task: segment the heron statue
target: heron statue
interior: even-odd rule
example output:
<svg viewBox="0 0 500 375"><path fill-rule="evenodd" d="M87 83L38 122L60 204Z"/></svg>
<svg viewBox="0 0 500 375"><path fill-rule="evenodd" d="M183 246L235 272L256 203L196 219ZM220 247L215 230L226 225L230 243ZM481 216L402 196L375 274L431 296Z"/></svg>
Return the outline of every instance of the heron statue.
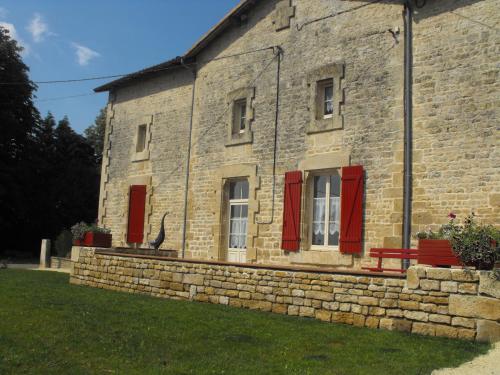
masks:
<svg viewBox="0 0 500 375"><path fill-rule="evenodd" d="M161 246L165 239L165 231L164 224L165 218L169 213L168 211L164 213L164 214L161 221L159 234L155 240L149 242L150 245L154 248L156 256L157 254L158 256L160 246Z"/></svg>

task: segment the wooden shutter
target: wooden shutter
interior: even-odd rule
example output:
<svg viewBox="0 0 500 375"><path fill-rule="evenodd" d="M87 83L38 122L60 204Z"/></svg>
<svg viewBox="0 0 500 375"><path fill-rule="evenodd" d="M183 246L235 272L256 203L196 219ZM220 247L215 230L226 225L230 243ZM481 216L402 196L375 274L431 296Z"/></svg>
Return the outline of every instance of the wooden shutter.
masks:
<svg viewBox="0 0 500 375"><path fill-rule="evenodd" d="M144 221L145 208L146 192L146 186L142 185L133 185L130 187L129 210L127 241L129 243L143 243Z"/></svg>
<svg viewBox="0 0 500 375"><path fill-rule="evenodd" d="M363 206L363 192L364 188L363 179L363 166L342 167L341 205L340 241L340 251L343 253L361 253L362 249L362 242L361 244L362 234Z"/></svg>
<svg viewBox="0 0 500 375"><path fill-rule="evenodd" d="M298 251L300 247L300 217L301 203L302 181L302 171L294 171L285 173L284 209L283 216L282 243L282 249L288 251Z"/></svg>

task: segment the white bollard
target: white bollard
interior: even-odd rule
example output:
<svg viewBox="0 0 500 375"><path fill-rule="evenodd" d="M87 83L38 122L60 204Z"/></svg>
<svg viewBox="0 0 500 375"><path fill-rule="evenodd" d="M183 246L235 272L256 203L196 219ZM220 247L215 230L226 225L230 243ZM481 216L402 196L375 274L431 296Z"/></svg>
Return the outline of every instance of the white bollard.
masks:
<svg viewBox="0 0 500 375"><path fill-rule="evenodd" d="M42 239L41 245L40 260L40 268L50 268L50 239Z"/></svg>

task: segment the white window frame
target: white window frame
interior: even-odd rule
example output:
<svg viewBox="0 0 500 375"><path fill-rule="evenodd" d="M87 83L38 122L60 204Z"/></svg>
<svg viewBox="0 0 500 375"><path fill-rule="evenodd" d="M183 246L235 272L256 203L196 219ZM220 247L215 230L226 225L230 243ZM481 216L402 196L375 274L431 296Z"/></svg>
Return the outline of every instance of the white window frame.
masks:
<svg viewBox="0 0 500 375"><path fill-rule="evenodd" d="M328 119L333 118L334 113L335 109L334 107L332 113L328 114L325 113L326 105L327 102L326 97L326 89L331 86L332 90L332 96L331 101L333 108L335 104L334 97L335 94L334 79L330 78L317 82L317 101L318 99L317 109L319 112L317 117L321 119Z"/></svg>
<svg viewBox="0 0 500 375"><path fill-rule="evenodd" d="M240 259L239 263L245 263L247 258L248 244L248 220L249 214L248 210L249 210L248 204L249 200L248 197L244 199L230 199L230 190L227 197L229 197L228 204L228 215L227 213L228 221L227 225L228 227L227 233L228 249L228 261L229 259L229 252L233 249L237 251L245 250L245 258L242 262ZM232 248L230 244L231 236L231 210L233 206L247 206L247 221L245 239L245 248ZM237 180L231 180L227 188L231 189L231 184L239 181ZM247 183L248 185L248 180L245 180ZM247 192L250 194L250 191ZM240 216L241 219L241 213Z"/></svg>
<svg viewBox="0 0 500 375"><path fill-rule="evenodd" d="M340 177L339 198L340 200L342 195L341 187L342 187L340 170L330 170L314 173L313 173L310 180L311 182L309 197L308 197L310 205L309 212L309 220L308 218L309 226L309 244L311 250L330 251L339 251L339 245L328 245L329 222L330 210L330 179L327 180L326 190L325 195L326 200L325 207L325 228L324 245L319 245L313 244L313 223L314 217L313 213L314 207L314 189L315 177L324 176L331 176L336 174ZM339 228L340 224L341 212L339 212ZM340 244L340 238L339 241Z"/></svg>
<svg viewBox="0 0 500 375"><path fill-rule="evenodd" d="M233 121L233 134L241 134L246 132L247 128L247 99L243 98L234 101L234 107L233 112L234 116ZM244 126L242 130L242 125Z"/></svg>

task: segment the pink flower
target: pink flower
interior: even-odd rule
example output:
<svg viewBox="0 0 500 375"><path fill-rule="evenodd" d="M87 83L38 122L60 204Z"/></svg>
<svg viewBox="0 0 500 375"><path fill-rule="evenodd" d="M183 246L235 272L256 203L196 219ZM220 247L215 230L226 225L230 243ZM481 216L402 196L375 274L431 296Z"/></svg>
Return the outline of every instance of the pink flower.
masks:
<svg viewBox="0 0 500 375"><path fill-rule="evenodd" d="M449 218L452 219L452 220L456 218L456 215L452 212L451 211L448 215Z"/></svg>

